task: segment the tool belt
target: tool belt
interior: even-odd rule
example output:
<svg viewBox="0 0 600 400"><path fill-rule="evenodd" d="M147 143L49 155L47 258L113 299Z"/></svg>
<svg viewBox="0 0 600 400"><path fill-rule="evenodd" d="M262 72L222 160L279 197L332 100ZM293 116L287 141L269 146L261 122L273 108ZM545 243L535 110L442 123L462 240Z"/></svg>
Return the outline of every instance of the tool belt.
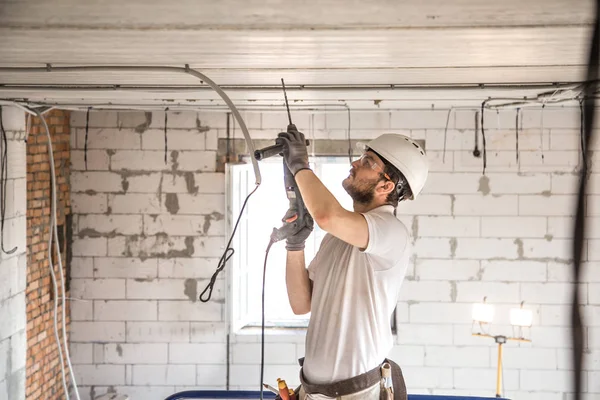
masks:
<svg viewBox="0 0 600 400"><path fill-rule="evenodd" d="M375 368L358 376L336 382L324 384L310 384L305 378L302 369L300 371L300 378L302 387L306 393L310 394L317 393L334 398L348 395L356 393L371 387L383 381L381 366L385 363L389 363L391 367L391 374L394 396L394 400L407 400L407 392L405 383L400 366L396 363L386 358L382 363ZM387 398L385 393L382 389L381 394L381 398ZM299 362L302 367L304 358L300 358Z"/></svg>

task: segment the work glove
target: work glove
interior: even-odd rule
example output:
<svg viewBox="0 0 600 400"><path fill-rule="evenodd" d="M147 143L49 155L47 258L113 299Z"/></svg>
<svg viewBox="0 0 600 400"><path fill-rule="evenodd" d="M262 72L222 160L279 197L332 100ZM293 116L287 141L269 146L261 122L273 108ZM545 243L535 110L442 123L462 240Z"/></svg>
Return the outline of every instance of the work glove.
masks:
<svg viewBox="0 0 600 400"><path fill-rule="evenodd" d="M286 250L291 251L299 251L305 249L305 242L312 232L313 231L314 223L313 219L309 213L305 209L304 217L304 221L296 221L296 222L300 228L295 234L288 236L286 243Z"/></svg>
<svg viewBox="0 0 600 400"><path fill-rule="evenodd" d="M310 169L306 141L304 134L294 129L289 129L288 131L279 133L278 137L283 145L283 157L287 166L293 175L294 177L301 169Z"/></svg>

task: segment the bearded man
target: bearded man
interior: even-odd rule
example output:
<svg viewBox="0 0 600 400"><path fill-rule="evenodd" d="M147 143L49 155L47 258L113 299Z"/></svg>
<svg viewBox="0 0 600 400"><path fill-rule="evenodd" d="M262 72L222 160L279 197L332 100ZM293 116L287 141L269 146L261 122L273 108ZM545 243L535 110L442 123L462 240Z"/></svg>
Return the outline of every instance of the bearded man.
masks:
<svg viewBox="0 0 600 400"><path fill-rule="evenodd" d="M306 229L287 239L286 283L290 305L294 313L299 315L311 312L307 333L305 357L301 361L299 400L360 399L407 399L406 388L399 365L386 358L394 345L390 321L399 298L400 289L410 260L411 245L409 229L396 217L396 209L400 201L414 200L424 187L428 174L427 156L419 144L410 138L400 134L384 134L362 146L363 153L352 165L349 176L341 183L353 200L353 211L344 209L332 194L310 169L304 135L296 130L279 134L283 143L285 163L293 175L310 215L326 234L317 253L307 269L305 264L304 244L312 229ZM387 380L385 370L392 371L392 384Z"/></svg>

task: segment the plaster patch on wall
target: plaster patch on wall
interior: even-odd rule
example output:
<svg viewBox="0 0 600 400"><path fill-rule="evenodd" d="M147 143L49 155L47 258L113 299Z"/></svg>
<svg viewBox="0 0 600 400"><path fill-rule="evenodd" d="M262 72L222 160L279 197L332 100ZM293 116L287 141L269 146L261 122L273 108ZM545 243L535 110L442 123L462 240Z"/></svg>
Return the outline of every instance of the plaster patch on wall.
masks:
<svg viewBox="0 0 600 400"><path fill-rule="evenodd" d="M519 259L523 259L524 255L524 248L522 239L518 238L514 240L514 242L517 246L518 248L517 250Z"/></svg>
<svg viewBox="0 0 600 400"><path fill-rule="evenodd" d="M165 232L161 232L151 236L139 235L126 236L125 248L121 255L128 257L137 257L143 261L149 258L189 258L193 256L194 252L194 236L186 236L184 240L184 248L172 248L178 245L175 242L181 243L181 238L174 238Z"/></svg>
<svg viewBox="0 0 600 400"><path fill-rule="evenodd" d="M195 177L193 172L186 172L184 173L184 177L186 184L187 190L189 194L197 194L199 189L199 187L195 185Z"/></svg>
<svg viewBox="0 0 600 400"><path fill-rule="evenodd" d="M475 279L481 281L482 279L485 268L484 266L480 266L480 267L476 275ZM471 280L470 278L469 280Z"/></svg>
<svg viewBox="0 0 600 400"><path fill-rule="evenodd" d="M100 232L92 228L86 228L79 231L78 236L81 239L88 237L89 238L98 238L102 237L109 238L113 238L117 236L117 234L115 230L113 230L109 232Z"/></svg>
<svg viewBox="0 0 600 400"><path fill-rule="evenodd" d="M485 196L489 194L490 192L490 182L489 177L486 176L482 176L479 181L479 186L478 191L482 193Z"/></svg>
<svg viewBox="0 0 600 400"><path fill-rule="evenodd" d="M197 288L198 284L197 280L193 279L186 279L184 283L184 293L192 302L196 302L198 298Z"/></svg>
<svg viewBox="0 0 600 400"><path fill-rule="evenodd" d="M216 212L214 212L210 214L205 216L205 220L203 226L203 234L207 234L211 226L211 222L214 220L215 221L219 221L224 219L224 215L220 213Z"/></svg>
<svg viewBox="0 0 600 400"><path fill-rule="evenodd" d="M457 285L455 281L450 281L450 287L451 285L450 291L451 302L456 302L457 296Z"/></svg>
<svg viewBox="0 0 600 400"><path fill-rule="evenodd" d="M135 132L140 134L145 132L150 126L152 122L152 112L145 112L145 116L146 120L145 122L135 127Z"/></svg>
<svg viewBox="0 0 600 400"><path fill-rule="evenodd" d="M178 160L179 153L177 150L173 150L172 152L171 150L171 160L173 164L172 165L172 171L175 172L178 168L179 167Z"/></svg>
<svg viewBox="0 0 600 400"><path fill-rule="evenodd" d="M210 128L209 126L202 126L201 120L200 120L197 115L196 120L196 127L199 133L207 132L211 129Z"/></svg>
<svg viewBox="0 0 600 400"><path fill-rule="evenodd" d="M413 245L418 237L419 225L418 216L416 216L413 218L412 229L412 237Z"/></svg>
<svg viewBox="0 0 600 400"><path fill-rule="evenodd" d="M126 193L129 187L129 182L127 181L127 177L122 175L122 179L121 183L123 191L124 192Z"/></svg>
<svg viewBox="0 0 600 400"><path fill-rule="evenodd" d="M167 193L166 196L165 202L165 206L171 215L172 214L177 214L180 208L179 205L178 197L176 193Z"/></svg>
<svg viewBox="0 0 600 400"><path fill-rule="evenodd" d="M458 243L456 238L450 238L450 242L451 258L454 258L456 255L456 251Z"/></svg>

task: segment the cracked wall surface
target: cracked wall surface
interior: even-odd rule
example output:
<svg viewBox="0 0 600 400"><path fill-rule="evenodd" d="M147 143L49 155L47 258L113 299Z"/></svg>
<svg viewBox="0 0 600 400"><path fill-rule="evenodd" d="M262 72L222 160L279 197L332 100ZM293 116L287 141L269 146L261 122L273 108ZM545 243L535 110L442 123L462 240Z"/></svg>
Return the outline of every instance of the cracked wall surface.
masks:
<svg viewBox="0 0 600 400"><path fill-rule="evenodd" d="M487 170L482 176L482 157L474 157L474 110L453 110L446 134L447 111L388 111L352 112L351 140L368 139L393 129L424 141L431 164L430 178L419 200L399 206L398 215L412 233L414 251L397 310L398 336L390 356L402 366L410 393L491 395L495 386L496 347L484 339L471 336L471 306L485 297L496 306L495 330L510 335L509 310L523 302L535 312L530 344L505 346L504 386L508 397L522 400L563 400L571 389L569 302L573 286L571 274L571 242L580 152L578 108L544 108L542 130L540 109L522 110L518 160L515 154L514 110L500 111L486 126ZM228 350L223 275L218 280L210 303L197 301L217 266L225 245L225 176L218 171L219 139L225 138L226 113L169 112L167 120L167 149L165 153L165 112L107 112L91 111L87 146L88 168L84 166L85 113L72 113L72 202L74 225L72 297L83 299L72 304L72 348L76 363L74 367L86 398L109 391L131 394L132 398L160 399L179 390L191 388L224 388L227 375L226 356L230 354L229 380L231 389L256 389L260 344L258 335L232 336ZM600 211L600 142L593 145L586 215L588 230L584 251L585 281L581 286L581 305L586 321L586 365L584 389L592 396L600 392ZM304 354L304 335L267 336L266 375L284 376L297 385L297 359ZM297 113L293 121L310 139L347 140L347 113ZM247 113L244 117L254 140L273 139L287 124L286 113Z"/></svg>

